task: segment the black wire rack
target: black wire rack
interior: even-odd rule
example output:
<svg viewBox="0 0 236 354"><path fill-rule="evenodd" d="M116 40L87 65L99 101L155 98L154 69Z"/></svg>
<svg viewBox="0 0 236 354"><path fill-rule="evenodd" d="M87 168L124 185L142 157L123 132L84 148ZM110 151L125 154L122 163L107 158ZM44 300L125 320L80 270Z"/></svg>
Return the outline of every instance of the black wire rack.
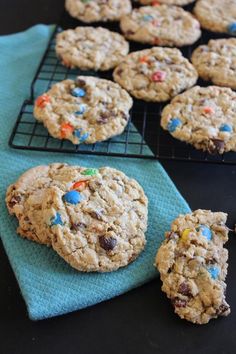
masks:
<svg viewBox="0 0 236 354"><path fill-rule="evenodd" d="M165 104L149 103L139 100L134 99L134 104L130 114L130 120L123 134L100 143L73 145L70 141L56 139L50 136L48 132L40 122L36 121L33 115L33 108L35 99L44 92L48 90L52 85L58 82L69 78L74 79L79 75L88 75L97 76L108 79L112 79L112 71L99 73L88 71L85 72L78 69L70 69L63 66L57 57L55 51L55 40L57 33L63 29L74 28L79 25L84 25L64 13L60 22L53 33L46 50L31 85L31 91L30 98L23 103L10 137L9 142L10 147L16 149L83 154L104 155L156 159L177 160L199 162L230 164L236 164L236 153L230 152L220 155L213 155L194 148L190 145L179 141L175 139L167 132L160 127L160 120L161 112ZM185 47L181 49L183 53L186 57L190 58L192 51L200 44L207 43L210 38L217 38L221 37L204 31L200 40L193 46ZM139 50L149 47L136 43L130 43L131 51ZM117 24L97 24L119 32L119 28ZM210 84L199 80L198 84L206 86Z"/></svg>

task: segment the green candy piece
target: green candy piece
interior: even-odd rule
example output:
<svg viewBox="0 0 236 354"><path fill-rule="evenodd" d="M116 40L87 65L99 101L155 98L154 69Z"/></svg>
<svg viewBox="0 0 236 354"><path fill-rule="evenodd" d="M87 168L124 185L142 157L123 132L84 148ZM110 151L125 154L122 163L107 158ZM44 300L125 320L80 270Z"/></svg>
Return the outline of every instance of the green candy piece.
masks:
<svg viewBox="0 0 236 354"><path fill-rule="evenodd" d="M98 173L97 169L87 169L83 171L82 170L81 174L84 175L92 176L97 174Z"/></svg>

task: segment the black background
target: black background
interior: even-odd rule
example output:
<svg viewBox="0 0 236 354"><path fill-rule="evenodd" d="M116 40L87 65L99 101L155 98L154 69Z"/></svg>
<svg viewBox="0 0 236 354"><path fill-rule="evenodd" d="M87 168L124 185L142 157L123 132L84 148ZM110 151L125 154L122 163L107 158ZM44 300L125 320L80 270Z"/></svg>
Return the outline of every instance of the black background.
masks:
<svg viewBox="0 0 236 354"><path fill-rule="evenodd" d="M198 326L179 319L173 312L169 302L161 291L161 283L159 279L119 297L84 310L56 318L37 322L33 322L28 319L25 306L2 245L0 245L0 354L7 354L50 353L111 354L135 354L158 353L163 354L182 353L218 353L230 354L236 352L236 287L234 282L236 271L236 236L232 232L227 246L230 252L228 281L227 299L231 306L232 313L229 317L212 320L208 325ZM236 166L211 165L198 163L171 162L162 163L172 179L193 210L199 208L225 212L229 213L228 226L233 228L236 221ZM63 10L64 0L0 0L0 34L8 34L23 30L37 23L57 23Z"/></svg>

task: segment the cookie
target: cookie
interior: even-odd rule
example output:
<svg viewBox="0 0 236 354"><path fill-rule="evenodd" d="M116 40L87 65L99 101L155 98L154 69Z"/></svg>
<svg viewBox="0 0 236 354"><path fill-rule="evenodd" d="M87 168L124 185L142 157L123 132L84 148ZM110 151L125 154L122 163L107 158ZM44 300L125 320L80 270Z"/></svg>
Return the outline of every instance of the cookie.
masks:
<svg viewBox="0 0 236 354"><path fill-rule="evenodd" d="M99 21L103 22L112 21L119 21L122 15L129 13L132 9L131 2L130 0L121 0L123 1L117 0L66 0L65 6L67 10L71 16L82 21L86 23L98 22Z"/></svg>
<svg viewBox="0 0 236 354"><path fill-rule="evenodd" d="M156 265L160 273L160 276L163 283L162 289L171 300L174 307L175 312L182 318L197 324L203 324L208 323L211 319L220 316L227 316L230 312L230 307L227 303L225 298L226 284L224 283L227 273L227 267L228 251L223 247L228 239L228 229L225 224L227 218L227 214L220 212L213 212L205 210L198 210L189 214L180 216L171 224L171 231L166 233L164 241L158 251L156 258Z"/></svg>
<svg viewBox="0 0 236 354"><path fill-rule="evenodd" d="M37 98L34 108L34 115L36 119L42 122L52 136L59 139L65 139L69 140L74 144L84 143L89 144L105 140L111 137L122 133L127 125L129 117L129 111L132 106L132 100L128 93L117 84L111 81L87 76L80 76L75 80L65 80L54 85L48 92Z"/></svg>
<svg viewBox="0 0 236 354"><path fill-rule="evenodd" d="M210 40L207 45L202 45L195 49L192 55L191 59L193 64L197 70L201 78L208 81L211 81L215 84L221 86L229 87L236 90L236 38L231 38L229 39L224 39Z"/></svg>
<svg viewBox="0 0 236 354"><path fill-rule="evenodd" d="M145 233L147 226L147 199L141 186L133 179L128 178L124 173L111 168L106 167L98 169L81 169L76 181L71 181L71 185L66 191L58 187L52 187L48 192L43 204L43 219L48 231L52 236L52 247L65 261L78 270L87 272L94 271L104 272L113 271L128 264L138 257L144 248L146 242Z"/></svg>
<svg viewBox="0 0 236 354"><path fill-rule="evenodd" d="M160 102L166 101L173 97L182 91L192 86L196 83L198 76L196 71L192 64L186 59L178 49L174 48L153 47L153 48L135 52L128 55L114 71L113 78L117 82L134 96L137 98L147 101Z"/></svg>
<svg viewBox="0 0 236 354"><path fill-rule="evenodd" d="M76 180L78 168L69 166L65 164L56 163L49 165L35 167L27 171L13 184L8 187L6 197L6 203L9 213L16 216L19 222L19 226L17 232L23 237L36 242L49 245L51 244L50 236L46 231L42 218L42 204L47 192L47 188L54 186L58 186L62 189L67 187L68 182L71 184L72 179Z"/></svg>
<svg viewBox="0 0 236 354"><path fill-rule="evenodd" d="M173 5L180 6L184 6L189 4L195 1L196 0L160 0L156 1L150 0L138 0L141 4L146 5L159 6L159 4Z"/></svg>
<svg viewBox="0 0 236 354"><path fill-rule="evenodd" d="M236 36L236 0L198 0L195 6L194 12L202 27L202 28L206 29L210 31L217 32L228 33L229 35Z"/></svg>
<svg viewBox="0 0 236 354"><path fill-rule="evenodd" d="M195 148L209 151L211 153L223 153L231 150L236 152L236 93L229 88L224 88L216 86L201 87L196 86L175 97L170 104L165 107L162 113L161 120L161 126L166 130L174 137L182 141L192 144Z"/></svg>
<svg viewBox="0 0 236 354"><path fill-rule="evenodd" d="M56 38L56 52L59 58L61 58L64 65L73 68L77 67L83 70L102 70L102 71L111 69L118 65L123 58L129 53L129 45L122 35L115 32L113 32L101 27L96 28L92 27L78 27L74 30L70 29L59 33Z"/></svg>
<svg viewBox="0 0 236 354"><path fill-rule="evenodd" d="M198 40L201 34L199 22L188 12L179 7L173 6L161 5L159 6L144 6L133 10L130 14L125 15L121 18L120 27L126 38L138 42L162 46L174 46L179 47L192 44Z"/></svg>

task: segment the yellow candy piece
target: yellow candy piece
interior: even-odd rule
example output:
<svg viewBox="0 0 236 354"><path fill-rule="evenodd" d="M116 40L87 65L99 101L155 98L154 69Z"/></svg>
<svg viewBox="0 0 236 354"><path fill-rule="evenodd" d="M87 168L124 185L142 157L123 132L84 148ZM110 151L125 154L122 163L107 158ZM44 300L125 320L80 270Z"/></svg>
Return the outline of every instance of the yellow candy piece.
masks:
<svg viewBox="0 0 236 354"><path fill-rule="evenodd" d="M185 243L188 239L189 234L192 230L188 228L186 229L182 232L181 237L182 241L185 241Z"/></svg>

